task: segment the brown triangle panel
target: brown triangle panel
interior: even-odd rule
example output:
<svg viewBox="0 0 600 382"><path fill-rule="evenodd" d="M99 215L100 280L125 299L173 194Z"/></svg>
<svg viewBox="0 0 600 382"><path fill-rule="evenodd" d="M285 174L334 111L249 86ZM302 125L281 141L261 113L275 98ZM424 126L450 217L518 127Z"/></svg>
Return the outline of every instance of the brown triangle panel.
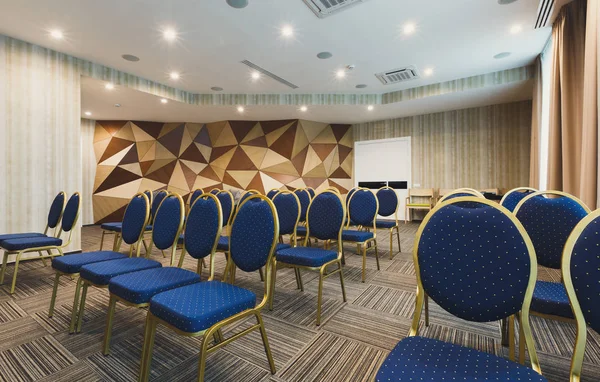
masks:
<svg viewBox="0 0 600 382"><path fill-rule="evenodd" d="M158 139L159 142L172 153L176 156L179 155L180 150L182 142L185 124L181 124L163 136Z"/></svg>
<svg viewBox="0 0 600 382"><path fill-rule="evenodd" d="M138 154L136 144L134 144L124 157L122 159L119 164L121 165L126 164L136 163L139 162Z"/></svg>
<svg viewBox="0 0 600 382"><path fill-rule="evenodd" d="M191 144L181 155L179 159L187 160L202 163L208 163L195 144Z"/></svg>
<svg viewBox="0 0 600 382"><path fill-rule="evenodd" d="M118 153L127 147L132 145L132 141L125 140L120 138L112 137L107 147L101 157L99 162L102 162L107 159Z"/></svg>
<svg viewBox="0 0 600 382"><path fill-rule="evenodd" d="M289 119L291 120L281 120L265 121L261 121L260 123L262 128L265 135L276 130L289 124L295 122L297 122L297 120Z"/></svg>
<svg viewBox="0 0 600 382"><path fill-rule="evenodd" d="M296 131L298 122L296 121L293 125L282 134L276 141L271 144L270 149L287 158L291 158L294 145L294 140L296 136Z"/></svg>
<svg viewBox="0 0 600 382"><path fill-rule="evenodd" d="M255 165L242 148L238 146L234 154L227 167L227 170L257 170Z"/></svg>
<svg viewBox="0 0 600 382"><path fill-rule="evenodd" d="M158 182L164 183L168 184L170 180L176 165L177 161L173 159L173 161L162 167L157 170L153 171L145 176L146 178L154 180Z"/></svg>
<svg viewBox="0 0 600 382"><path fill-rule="evenodd" d="M335 138L338 143L348 131L349 130L348 125L340 124L330 124L331 128L333 132Z"/></svg>
<svg viewBox="0 0 600 382"><path fill-rule="evenodd" d="M107 132L113 136L122 128L129 122L127 121L97 121L97 125L98 124L104 128Z"/></svg>
<svg viewBox="0 0 600 382"><path fill-rule="evenodd" d="M238 143L241 143L244 138L253 128L257 123L256 121L229 121L230 126L236 139Z"/></svg>
<svg viewBox="0 0 600 382"><path fill-rule="evenodd" d="M115 168L108 176L100 185L95 191L96 194L119 186L141 178L140 176L129 171L123 169L119 167L115 167Z"/></svg>
<svg viewBox="0 0 600 382"><path fill-rule="evenodd" d="M229 146L225 146L221 147L213 148L211 153L210 160L211 164L213 162L230 151L231 149L236 147L235 145L231 145Z"/></svg>
<svg viewBox="0 0 600 382"><path fill-rule="evenodd" d="M156 139L159 136L164 124L160 122L135 121L131 122L140 128L145 132Z"/></svg>
<svg viewBox="0 0 600 382"><path fill-rule="evenodd" d="M246 142L243 143L246 145L251 146L262 147L267 148L268 146L265 136L262 136L255 138Z"/></svg>
<svg viewBox="0 0 600 382"><path fill-rule="evenodd" d="M202 144L208 146L212 146L209 133L207 128L206 125L204 125L194 139L194 142Z"/></svg>
<svg viewBox="0 0 600 382"><path fill-rule="evenodd" d="M121 222L123 219L127 206L128 205L126 205L111 213L98 221L96 221L96 224L100 224L112 222Z"/></svg>

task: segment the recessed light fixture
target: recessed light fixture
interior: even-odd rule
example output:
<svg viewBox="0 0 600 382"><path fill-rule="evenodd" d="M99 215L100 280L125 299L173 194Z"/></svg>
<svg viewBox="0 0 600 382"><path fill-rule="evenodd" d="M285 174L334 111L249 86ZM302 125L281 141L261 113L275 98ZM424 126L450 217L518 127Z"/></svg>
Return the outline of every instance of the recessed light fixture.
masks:
<svg viewBox="0 0 600 382"><path fill-rule="evenodd" d="M257 80L259 79L261 75L260 72L256 71L254 71L251 73L251 77L253 80Z"/></svg>
<svg viewBox="0 0 600 382"><path fill-rule="evenodd" d="M367 87L367 85L365 84L357 84L355 87L355 88L362 89Z"/></svg>
<svg viewBox="0 0 600 382"><path fill-rule="evenodd" d="M423 72L424 76L428 77L432 75L433 75L434 70L432 69L434 68L425 68Z"/></svg>
<svg viewBox="0 0 600 382"><path fill-rule="evenodd" d="M180 74L177 72L174 71L170 73L170 78L173 80L178 80L180 78Z"/></svg>
<svg viewBox="0 0 600 382"><path fill-rule="evenodd" d="M325 51L317 54L317 57L320 59L328 59L332 57L332 53Z"/></svg>
<svg viewBox="0 0 600 382"><path fill-rule="evenodd" d="M343 69L341 69L336 72L336 77L340 79L344 78L346 75L346 71Z"/></svg>
<svg viewBox="0 0 600 382"><path fill-rule="evenodd" d="M114 88L114 84L110 83L106 83L105 85L105 89L109 90L113 90Z"/></svg>
<svg viewBox="0 0 600 382"><path fill-rule="evenodd" d="M177 38L177 32L172 28L167 28L163 30L163 38L168 41L171 42L176 40Z"/></svg>
<svg viewBox="0 0 600 382"><path fill-rule="evenodd" d="M238 105L237 110L239 113L243 113L245 110L243 106L239 106Z"/></svg>
<svg viewBox="0 0 600 382"><path fill-rule="evenodd" d="M294 32L293 27L290 25L284 25L281 29L281 35L284 37L288 38L293 36Z"/></svg>
<svg viewBox="0 0 600 382"><path fill-rule="evenodd" d="M211 90L216 91L221 91L224 89L221 87L213 86L215 87L211 87Z"/></svg>
<svg viewBox="0 0 600 382"><path fill-rule="evenodd" d="M118 108L122 107L121 106L121 104L120 103L116 103L114 106Z"/></svg>
<svg viewBox="0 0 600 382"><path fill-rule="evenodd" d="M515 2L518 0L498 0L498 4L503 5L507 5Z"/></svg>
<svg viewBox="0 0 600 382"><path fill-rule="evenodd" d="M87 116L91 116L93 114L89 111L85 111L87 112L83 113Z"/></svg>
<svg viewBox="0 0 600 382"><path fill-rule="evenodd" d="M372 105L368 105L367 108L368 111L372 111L374 110L374 106Z"/></svg>
<svg viewBox="0 0 600 382"><path fill-rule="evenodd" d="M248 0L226 0L227 4L232 7L238 9L245 8L248 4Z"/></svg>
<svg viewBox="0 0 600 382"><path fill-rule="evenodd" d="M63 32L59 30L55 29L55 30L50 31L50 36L55 39L59 40L64 38Z"/></svg>
<svg viewBox="0 0 600 382"><path fill-rule="evenodd" d="M303 112L306 112L307 110L307 106L303 105L302 105L299 110Z"/></svg>
<svg viewBox="0 0 600 382"><path fill-rule="evenodd" d="M403 30L404 34L406 35L410 35L414 33L416 29L416 27L414 23L408 23L404 25Z"/></svg>
<svg viewBox="0 0 600 382"><path fill-rule="evenodd" d="M168 100L164 98L162 98L161 101L161 103L165 104L168 103Z"/></svg>
<svg viewBox="0 0 600 382"><path fill-rule="evenodd" d="M522 30L522 26L519 24L514 24L510 29L511 34L517 34L521 32Z"/></svg>
<svg viewBox="0 0 600 382"><path fill-rule="evenodd" d="M500 53L495 55L494 58L497 59L502 59L507 57L511 55L511 53L509 52L502 52Z"/></svg>
<svg viewBox="0 0 600 382"><path fill-rule="evenodd" d="M140 60L137 56L129 54L124 54L121 56L124 60L128 61L133 62L138 62Z"/></svg>

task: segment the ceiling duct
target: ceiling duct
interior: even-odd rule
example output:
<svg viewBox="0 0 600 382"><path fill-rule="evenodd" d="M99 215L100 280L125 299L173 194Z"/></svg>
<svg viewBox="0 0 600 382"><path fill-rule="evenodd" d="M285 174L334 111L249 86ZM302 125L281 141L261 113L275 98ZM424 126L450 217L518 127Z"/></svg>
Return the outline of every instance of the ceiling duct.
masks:
<svg viewBox="0 0 600 382"><path fill-rule="evenodd" d="M316 16L320 18L324 18L336 13L340 11L368 0L303 0L306 5L314 12Z"/></svg>
<svg viewBox="0 0 600 382"><path fill-rule="evenodd" d="M414 66L406 67L395 69L380 73L374 74L384 85L388 85L400 83L420 78L419 74Z"/></svg>
<svg viewBox="0 0 600 382"><path fill-rule="evenodd" d="M241 63L257 71L264 75L269 77L278 82L293 89L297 89L299 87L298 86L282 78L263 68L247 60L242 60Z"/></svg>
<svg viewBox="0 0 600 382"><path fill-rule="evenodd" d="M543 28L547 26L551 16L554 8L555 2L554 0L541 0L538 8L535 25L535 29Z"/></svg>

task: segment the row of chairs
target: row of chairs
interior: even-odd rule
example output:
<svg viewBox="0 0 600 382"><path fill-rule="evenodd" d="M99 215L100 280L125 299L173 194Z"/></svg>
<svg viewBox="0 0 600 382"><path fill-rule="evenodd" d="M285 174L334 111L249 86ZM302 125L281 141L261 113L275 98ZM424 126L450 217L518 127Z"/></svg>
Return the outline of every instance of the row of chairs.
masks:
<svg viewBox="0 0 600 382"><path fill-rule="evenodd" d="M412 188L408 190L408 196L406 197L405 210L405 223L410 220L410 215L413 210L431 211L436 204L441 201L444 197L457 191L456 189L445 189L441 188L437 189L431 188ZM458 190L464 190L473 191L479 194L488 193L498 195L500 191L498 188L490 188L481 190L477 190L470 188L459 188Z"/></svg>
<svg viewBox="0 0 600 382"><path fill-rule="evenodd" d="M544 381L534 346L529 323L529 314L576 323L577 335L570 372L571 381L580 381L586 338L586 323L595 331L600 330L600 249L600 210L591 213L585 204L571 195L556 191L540 191L524 187L509 191L498 205L484 199L471 190L454 191L426 216L417 233L413 255L418 283L415 315L409 337L399 343L387 358L377 376L378 381L401 380L436 380L436 374L455 379ZM425 311L428 326L427 303L429 297L446 310L459 318L479 322L502 320L508 323L509 358L515 362L514 321L519 321L519 364L487 354L418 336L421 311ZM537 280L537 263L543 266L562 270L562 282L554 283ZM525 347L528 352L533 371L522 366L525 362ZM442 358L444 367L439 366Z"/></svg>

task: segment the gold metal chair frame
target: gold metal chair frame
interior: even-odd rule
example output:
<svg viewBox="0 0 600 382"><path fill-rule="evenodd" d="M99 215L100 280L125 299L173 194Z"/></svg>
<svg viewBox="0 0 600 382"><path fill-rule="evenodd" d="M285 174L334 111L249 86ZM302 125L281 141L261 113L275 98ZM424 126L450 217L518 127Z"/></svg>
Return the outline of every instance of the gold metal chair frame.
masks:
<svg viewBox="0 0 600 382"><path fill-rule="evenodd" d="M587 324L577 297L572 280L570 265L573 251L575 245L588 225L600 216L600 209L593 211L579 222L570 235L565 244L561 262L561 268L563 281L575 317L576 327L576 336L573 354L570 369L570 382L581 382L581 376L587 337Z"/></svg>
<svg viewBox="0 0 600 382"><path fill-rule="evenodd" d="M515 361L515 329L514 322L516 317L519 321L520 337L525 339L525 341L520 341L519 346L521 350L519 356L519 362L524 365L525 359L525 351L524 346L526 345L529 352L532 367L537 373L542 374L540 365L535 348L529 319L530 313L530 307L537 277L537 260L532 242L523 226L510 211L496 203L489 201L484 198L472 197L459 197L437 204L429 214L425 217L416 234L413 252L413 259L417 281L417 295L415 305L415 311L410 331L408 336L417 336L420 324L421 314L426 303L427 295L422 284L418 256L418 250L421 237L431 217L440 209L448 205L463 202L474 202L487 205L499 210L503 213L515 224L527 247L530 259L530 276L521 311L514 315L508 316L509 324L509 356L510 360Z"/></svg>
<svg viewBox="0 0 600 382"><path fill-rule="evenodd" d="M360 242L345 240L346 243L355 243L357 246L357 255L362 255L362 282L364 283L366 279L366 256L369 244L374 244L375 255L377 266L377 270L380 270L380 265L378 255L377 239L376 230L377 232L376 223L379 207L379 202L375 194L374 196L376 203L376 209L373 221L373 227L359 226L357 231L366 230L364 231L370 232L371 227L373 230L373 238ZM351 220L350 211L350 204L355 195L359 192L364 191L371 192L368 188L357 187L355 192L351 196L348 202L348 211L347 215L348 217L345 229L349 229Z"/></svg>
<svg viewBox="0 0 600 382"><path fill-rule="evenodd" d="M315 192L315 197L316 196L316 192L315 191L314 188L310 187L306 187L303 189L307 190L308 193L309 191L309 197L310 195L312 200L313 197L311 195L309 190L313 190L311 191Z"/></svg>
<svg viewBox="0 0 600 382"><path fill-rule="evenodd" d="M50 259L55 257L64 255L63 248L65 248L71 243L73 231L77 224L81 208L81 198L79 192L75 192L73 195L79 195L79 204L77 212L69 233L67 240L59 246L47 246L27 248L20 250L11 251L5 250L3 257L2 268L0 272L0 285L4 284L4 279L9 255L16 255L12 281L10 289L10 294L14 294L15 290L19 264L20 262L25 261L41 259L44 265L47 266L46 259ZM66 199L59 219L61 226L55 236L56 238L60 238L63 231L63 224L62 219L66 203ZM24 253L38 252L39 256L27 259L20 259ZM57 250L56 254L52 254L52 250ZM41 253L45 251L46 255ZM44 232L46 233L48 226Z"/></svg>
<svg viewBox="0 0 600 382"><path fill-rule="evenodd" d="M501 200L500 199L500 203L502 206L504 202L507 197L511 194L515 192L528 191L538 192L538 190L534 188L526 187L519 187L512 189L505 193Z"/></svg>
<svg viewBox="0 0 600 382"><path fill-rule="evenodd" d="M338 233L337 246L338 255L336 259L326 263L319 267L313 267L290 264L279 261L277 261L275 257L274 261L273 270L279 264L284 267L297 268L299 274L301 269L315 271L319 271L319 276L317 309L316 326L320 325L322 296L323 280L332 275L337 273L339 274L343 298L343 301L346 302L346 295L345 291L342 266L343 250L342 232L344 227L343 219ZM308 217L314 200L319 195L316 195L314 199L312 199L307 211L307 233L302 246L306 246L310 236L310 226ZM340 195L331 190L326 190L318 194L331 193L337 197L342 206L342 216L346 216L346 209L345 204ZM331 244L333 243L332 240L325 240L323 244L324 249L330 249ZM339 267L330 272L327 272L327 267L336 263ZM303 292L303 287L301 289Z"/></svg>
<svg viewBox="0 0 600 382"><path fill-rule="evenodd" d="M231 210L225 226L225 232L224 236L230 237L231 226L236 212L236 207L235 200L232 193L227 190L218 190L219 191L215 196L220 194L225 193L230 197L231 203ZM228 274L228 266L226 265L225 269L222 276L223 281L227 280ZM229 251L222 251L225 255L228 265L229 259ZM261 282L262 280L262 271L261 273ZM221 249L216 251L221 252Z"/></svg>
<svg viewBox="0 0 600 382"><path fill-rule="evenodd" d="M192 333L181 331L148 311L145 328L139 381L144 382L149 380L152 355L157 324L162 324L180 335L191 337L203 336L199 362L198 381L204 381L206 358L208 354L257 329L260 330L271 373L275 375L276 369L268 342L267 335L261 315L261 311L271 298L271 287L272 268L274 264L274 254L279 235L279 225L277 212L273 203L266 196L258 194L249 197L240 205L240 209L247 201L258 198L266 201L271 209L274 221L274 233L270 251L266 263L266 276L264 282L264 293L263 298L257 306L234 315L223 320L202 331ZM253 315L256 317L258 323L226 339L221 335L221 328ZM228 262L232 262L226 267L236 268L235 264L229 255ZM209 347L209 341L210 337L215 337L215 344ZM235 272L232 272L231 284L233 285Z"/></svg>
<svg viewBox="0 0 600 382"><path fill-rule="evenodd" d="M396 205L396 210L394 213L394 217L396 225L393 227L389 229L389 238L390 250L389 254L391 260L393 257L393 240L392 240L394 228L396 231L398 244L399 252L401 252L401 247L400 242L399 231L398 210L400 206L400 201L398 197L397 207ZM383 186L385 187L381 187L378 191L380 190L389 189L395 192L394 189L388 186ZM377 194L376 192L376 196L377 198Z"/></svg>
<svg viewBox="0 0 600 382"><path fill-rule="evenodd" d="M114 235L113 245L113 249L112 250L117 253L121 244L120 237L120 233L112 231L104 230L103 228L102 232L100 244L100 249L98 250L102 251L103 249L104 240L105 236L110 235ZM150 206L152 205L153 194L151 190L147 189L147 190L143 191L143 193L150 192L148 193L152 196L149 198L146 194L146 196L149 200ZM139 193L135 195L137 196Z"/></svg>
<svg viewBox="0 0 600 382"><path fill-rule="evenodd" d="M409 221L411 216L410 214L412 209L417 209L431 211L434 205L434 193L435 195L434 189L420 189L417 188L408 190L408 195L405 202L405 216L404 220L405 224ZM418 197L429 197L430 200L429 204L425 203L411 203L411 199L413 196ZM430 190L430 193L421 192L417 192L417 195L412 195L413 190L425 191Z"/></svg>
<svg viewBox="0 0 600 382"><path fill-rule="evenodd" d="M484 195L480 193L480 192L473 189L467 188L461 188L445 194L444 196L439 199L438 203L442 203L448 200L448 198L457 194L469 194L473 196L478 198L485 199Z"/></svg>
<svg viewBox="0 0 600 382"><path fill-rule="evenodd" d="M146 244L145 239L147 233L151 238L152 236L153 229L147 231L145 231L142 239L142 244L146 252L146 256L149 257L152 251L152 246ZM165 195L158 207L157 210L165 199L173 193L167 190L161 190L156 194L165 193ZM154 218L151 213L149 218L148 225L153 224L153 220ZM119 251L121 243L120 239L118 245L115 251ZM161 251L164 259L168 256L165 253ZM171 265L173 265L174 258L172 256L171 261ZM150 204L150 208L152 211L152 204Z"/></svg>
<svg viewBox="0 0 600 382"><path fill-rule="evenodd" d="M109 293L110 296L109 301L107 318L103 343L103 355L109 355L110 351L110 342L112 334L112 328L114 315L117 301L127 306L140 308L149 307L149 303L134 304L112 293ZM207 281L212 281L214 278L214 256L222 228L222 212L219 200L213 194L202 193L194 202L200 199L211 199L216 203L218 210L218 228L210 255L210 275ZM177 267L182 268L186 253L184 245ZM196 271L201 276L203 262L199 258ZM185 222L183 231L184 233L187 225L187 221ZM177 237L179 237L179 231ZM175 241L176 246L177 241Z"/></svg>

